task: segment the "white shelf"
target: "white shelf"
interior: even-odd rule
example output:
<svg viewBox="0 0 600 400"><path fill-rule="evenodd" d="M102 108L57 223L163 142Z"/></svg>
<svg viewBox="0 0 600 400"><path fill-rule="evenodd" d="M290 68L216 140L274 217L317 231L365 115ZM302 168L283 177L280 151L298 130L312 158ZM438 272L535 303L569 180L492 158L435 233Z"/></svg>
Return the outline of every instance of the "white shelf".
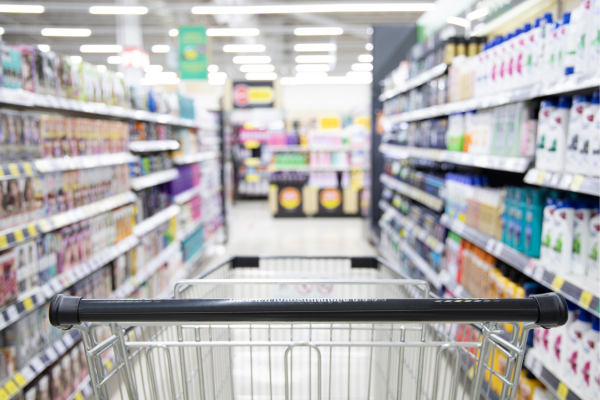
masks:
<svg viewBox="0 0 600 400"><path fill-rule="evenodd" d="M155 113L143 110L135 110L117 106L110 106L103 103L89 102L50 95L29 92L20 89L0 88L0 103L20 106L49 108L55 110L73 111L90 114L143 121L186 127L201 127L203 123L198 123L192 120L173 116L168 114L163 114Z"/></svg>
<svg viewBox="0 0 600 400"><path fill-rule="evenodd" d="M396 88L390 89L386 91L379 96L379 100L383 102L392 98L400 94L422 85L426 83L432 79L436 78L444 74L447 68L447 64L443 63L437 65L429 70L424 72L413 78L406 81L405 85Z"/></svg>
<svg viewBox="0 0 600 400"><path fill-rule="evenodd" d="M444 209L444 200L403 182L384 173L380 175L380 181L386 186L404 195L409 197L434 210L441 213Z"/></svg>
<svg viewBox="0 0 600 400"><path fill-rule="evenodd" d="M583 75L571 75L567 77L562 81L551 87L543 87L540 85L534 85L524 88L506 91L461 101L454 102L420 109L382 117L382 124L386 125L395 123L416 121L463 112L499 106L510 103L528 100L544 96L555 95L581 90L597 88L600 84L600 75L588 74Z"/></svg>
<svg viewBox="0 0 600 400"><path fill-rule="evenodd" d="M144 220L139 224L133 227L133 232L137 237L141 237L148 233L169 220L173 217L179 214L181 210L178 205L171 205L171 206L157 213L151 217Z"/></svg>
<svg viewBox="0 0 600 400"><path fill-rule="evenodd" d="M499 170L520 173L524 173L533 161L533 157L509 157L490 155L483 155L436 149L421 148L388 144L382 144L379 148L380 152L387 156L400 159L411 158L417 158L463 165L495 170Z"/></svg>
<svg viewBox="0 0 600 400"><path fill-rule="evenodd" d="M196 196L200 196L203 198L207 198L221 191L223 187L219 186L212 190L207 190L200 185L187 190L178 194L173 197L173 202L177 204L181 205L186 203Z"/></svg>
<svg viewBox="0 0 600 400"><path fill-rule="evenodd" d="M94 168L129 163L138 160L138 158L130 153L126 152L115 153L69 157L67 156L60 158L38 159L33 162L36 168L39 173L48 173L60 171L76 170Z"/></svg>
<svg viewBox="0 0 600 400"><path fill-rule="evenodd" d="M358 148L351 145L331 146L311 146L289 145L281 145L277 146L269 146L269 149L273 152L340 152L363 151L369 151L368 147L364 147Z"/></svg>
<svg viewBox="0 0 600 400"><path fill-rule="evenodd" d="M144 176L133 178L131 180L131 186L134 191L138 191L150 187L155 186L175 180L179 178L179 171L173 168L163 171L157 172Z"/></svg>
<svg viewBox="0 0 600 400"><path fill-rule="evenodd" d="M302 172L338 172L361 171L366 171L370 169L370 168L363 166L313 166L309 165L289 166L278 166L273 165L269 166L269 172L295 171Z"/></svg>
<svg viewBox="0 0 600 400"><path fill-rule="evenodd" d="M193 224L188 226L185 230L178 232L177 236L178 240L182 242L184 241L201 226L213 220L218 217L223 213L220 209L218 212L215 212L206 217L201 218L200 220Z"/></svg>
<svg viewBox="0 0 600 400"><path fill-rule="evenodd" d="M156 152L177 150L180 146L178 142L174 140L144 140L142 141L133 141L129 143L129 150L135 153L140 151L140 153L147 152Z"/></svg>
<svg viewBox="0 0 600 400"><path fill-rule="evenodd" d="M582 175L563 172L555 172L542 170L534 168L527 172L524 178L524 182L533 185L548 187L563 190L587 194L595 196L600 196L600 179L597 177L586 176Z"/></svg>
<svg viewBox="0 0 600 400"><path fill-rule="evenodd" d="M194 154L184 155L173 158L173 163L176 165L183 165L201 162L218 158L220 154L218 152L214 152L210 151L211 152L202 152Z"/></svg>

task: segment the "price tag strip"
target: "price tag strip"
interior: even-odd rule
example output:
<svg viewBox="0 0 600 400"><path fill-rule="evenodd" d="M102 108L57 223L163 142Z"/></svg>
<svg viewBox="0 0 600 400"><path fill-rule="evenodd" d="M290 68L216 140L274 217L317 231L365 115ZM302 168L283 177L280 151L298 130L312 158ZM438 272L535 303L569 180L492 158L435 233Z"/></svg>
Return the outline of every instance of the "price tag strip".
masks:
<svg viewBox="0 0 600 400"><path fill-rule="evenodd" d="M570 387L568 382L561 380L561 376L557 375L546 365L542 361L538 354L534 349L530 349L526 355L524 364L536 377L540 381L561 400L585 400L572 390L577 390L572 386Z"/></svg>
<svg viewBox="0 0 600 400"><path fill-rule="evenodd" d="M533 185L548 187L569 191L577 192L597 196L600 192L600 178L581 175L574 175L567 173L545 171L533 168L528 171L524 178L524 182Z"/></svg>
<svg viewBox="0 0 600 400"><path fill-rule="evenodd" d="M423 191L413 186L407 184L384 173L380 175L380 182L392 189L409 197L438 212L444 211L444 201L440 198Z"/></svg>

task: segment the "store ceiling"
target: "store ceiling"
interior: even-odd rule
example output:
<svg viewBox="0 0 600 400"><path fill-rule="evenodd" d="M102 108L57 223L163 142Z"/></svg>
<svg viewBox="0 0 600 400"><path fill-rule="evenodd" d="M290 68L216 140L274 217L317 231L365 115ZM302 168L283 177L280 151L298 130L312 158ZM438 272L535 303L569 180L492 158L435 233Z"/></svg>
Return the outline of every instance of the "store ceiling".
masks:
<svg viewBox="0 0 600 400"><path fill-rule="evenodd" d="M304 0L291 0L275 2L244 0L224 0L204 1L176 0L172 2L159 0L121 0L116 3L122 5L138 4L149 8L148 13L139 17L143 32L143 46L150 55L150 63L163 65L166 71L176 71L176 58L173 54L155 54L151 52L152 46L158 44L170 44L173 53L176 48L177 38L169 37L169 30L182 25L204 25L208 27L255 27L260 29L260 36L240 38L214 37L210 39L212 51L212 62L234 79L241 79L244 75L232 61L234 54L223 52L223 45L234 43L254 43L266 45L266 52L260 54L270 56L279 76L293 76L296 53L293 45L300 43L325 43L332 42L337 45L337 63L329 75L345 75L361 54L366 54L365 45L370 42L369 27L374 25L391 24L414 24L422 12L356 12L334 13L238 15L195 15L191 13L192 7L202 5L236 5L307 4ZM89 13L89 7L95 5L111 5L88 0L37 1L27 0L27 4L40 4L46 8L43 14L18 14L0 13L0 27L4 28L3 40L9 44L47 44L54 51L65 54L80 55L88 62L107 65L111 70L117 70L118 66L108 65L107 58L111 54L80 54L80 46L84 44L117 44L117 24L120 17L112 15L94 15ZM41 29L50 27L73 28L88 28L92 30L91 36L82 38L56 37L45 37L41 35ZM343 27L345 34L338 36L295 36L293 32L296 27L335 27ZM347 0L328 0L318 3L341 4L353 3ZM376 3L398 4L403 2L380 0ZM431 1L411 0L410 3L431 3ZM362 0L362 4L368 4L369 0ZM300 53L305 54L327 54L323 53Z"/></svg>

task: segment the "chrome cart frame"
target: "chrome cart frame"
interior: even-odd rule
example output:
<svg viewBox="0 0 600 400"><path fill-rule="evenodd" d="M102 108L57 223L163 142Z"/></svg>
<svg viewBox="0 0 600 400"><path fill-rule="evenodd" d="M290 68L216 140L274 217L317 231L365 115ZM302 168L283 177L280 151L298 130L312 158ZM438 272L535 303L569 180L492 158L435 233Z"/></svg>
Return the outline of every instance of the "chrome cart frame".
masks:
<svg viewBox="0 0 600 400"><path fill-rule="evenodd" d="M122 399L222 399L226 400L321 399L475 399L481 396L494 399L512 399L516 396L527 334L531 328L561 326L567 321L566 301L558 294L539 295L528 299L442 299L431 297L426 281L408 279L380 258L320 257L235 257L195 278L176 283L173 300L90 300L58 295L51 303L50 323L63 329L76 328L82 332L94 394L97 400Z"/></svg>

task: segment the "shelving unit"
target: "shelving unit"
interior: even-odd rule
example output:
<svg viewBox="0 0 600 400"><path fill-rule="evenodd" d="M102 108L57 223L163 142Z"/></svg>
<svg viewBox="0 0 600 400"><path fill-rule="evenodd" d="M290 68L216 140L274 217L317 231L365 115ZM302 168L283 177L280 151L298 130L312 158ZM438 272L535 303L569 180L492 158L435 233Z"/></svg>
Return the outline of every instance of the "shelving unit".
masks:
<svg viewBox="0 0 600 400"><path fill-rule="evenodd" d="M575 192L587 194L595 196L600 196L600 179L597 177L584 176L584 175L561 172L555 172L542 170L534 168L527 171L523 182L533 185L542 186L557 189Z"/></svg>
<svg viewBox="0 0 600 400"><path fill-rule="evenodd" d="M131 186L134 191L139 191L150 187L155 186L175 180L179 178L179 171L173 168L166 170L162 171L149 174L149 175L137 177L131 179Z"/></svg>
<svg viewBox="0 0 600 400"><path fill-rule="evenodd" d="M282 145L280 146L269 146L270 150L275 153L282 152L346 152L355 150L358 151L364 149L355 149L350 145L346 145L330 147L307 146L295 145Z"/></svg>
<svg viewBox="0 0 600 400"><path fill-rule="evenodd" d="M173 163L176 165L183 165L201 162L217 158L221 155L217 152L211 152L199 152L199 153L180 156L173 158Z"/></svg>
<svg viewBox="0 0 600 400"><path fill-rule="evenodd" d="M508 157L488 155L480 155L446 150L422 148L403 146L388 144L383 144L379 146L379 151L388 157L402 159L411 158L415 158L475 167L487 169L513 172L518 173L524 173L533 161L533 157Z"/></svg>
<svg viewBox="0 0 600 400"><path fill-rule="evenodd" d="M333 165L334 166L320 166L308 165L286 166L280 166L270 165L269 168L269 172L293 171L304 172L338 172L361 171L367 171L370 169L366 166L346 166L342 167Z"/></svg>
<svg viewBox="0 0 600 400"><path fill-rule="evenodd" d="M436 196L432 195L392 177L384 173L380 175L380 182L389 188L409 197L438 212L442 212L444 208L444 200Z"/></svg>
<svg viewBox="0 0 600 400"><path fill-rule="evenodd" d="M129 143L129 150L135 153L152 152L171 151L179 149L180 146L178 142L174 140L149 140L145 141L133 141Z"/></svg>
<svg viewBox="0 0 600 400"><path fill-rule="evenodd" d="M398 87L388 90L380 95L379 98L380 101L385 101L390 99L400 94L408 91L424 84L431 80L443 75L446 71L448 66L443 62L411 79L407 80L403 86Z"/></svg>

